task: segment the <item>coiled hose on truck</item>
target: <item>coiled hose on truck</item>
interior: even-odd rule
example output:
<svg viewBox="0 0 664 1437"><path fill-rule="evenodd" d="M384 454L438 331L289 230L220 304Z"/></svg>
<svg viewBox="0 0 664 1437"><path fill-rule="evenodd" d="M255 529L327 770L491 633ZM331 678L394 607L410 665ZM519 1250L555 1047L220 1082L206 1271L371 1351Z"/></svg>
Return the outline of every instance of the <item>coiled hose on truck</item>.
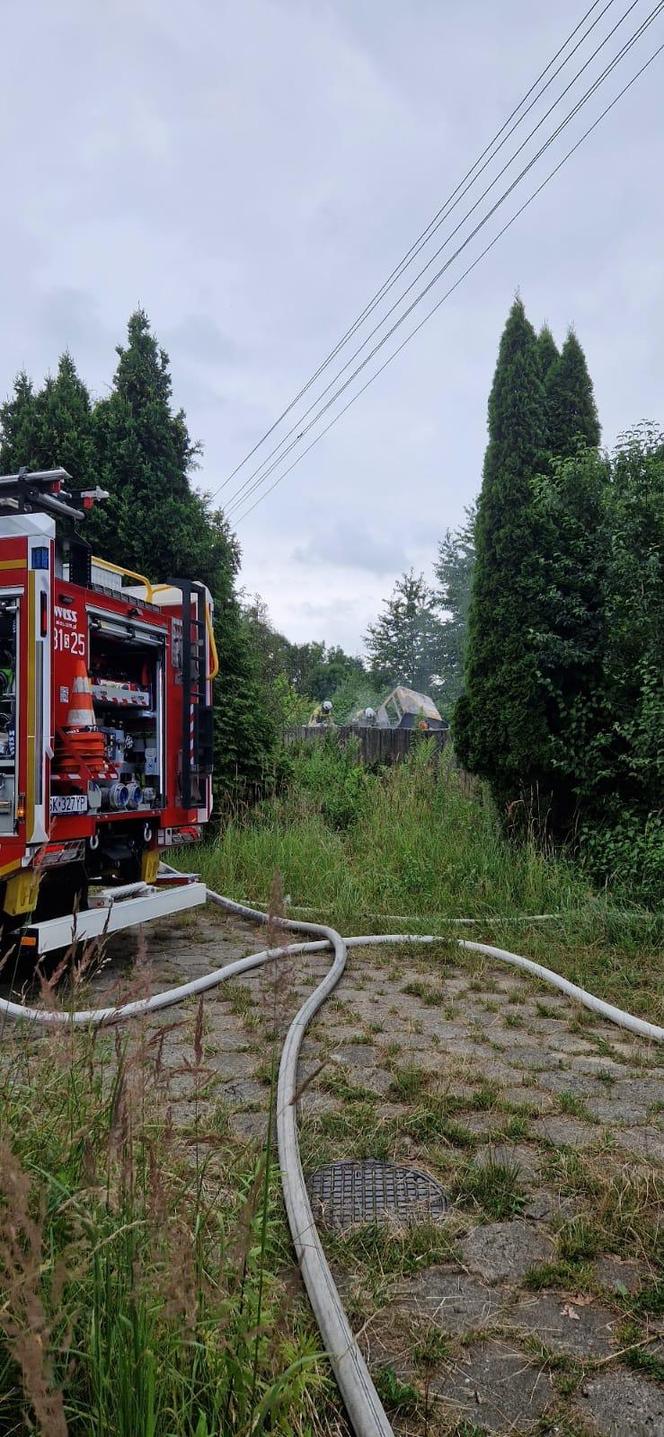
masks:
<svg viewBox="0 0 664 1437"><path fill-rule="evenodd" d="M297 1069L302 1041L309 1023L337 985L345 968L348 948L400 944L436 944L441 938L430 935L365 935L346 938L325 925L282 918L271 921L286 931L309 935L311 940L257 952L201 977L150 997L115 1007L70 1012L35 1009L0 998L0 1013L9 1019L46 1025L107 1026L167 1008L210 990L226 980L286 956L332 950L334 960L324 978L304 1002L289 1026L282 1050L278 1075L276 1123L278 1152L286 1213L299 1266L333 1371L356 1437L392 1437L392 1429L351 1329L321 1243L310 1204L299 1152L296 1117ZM549 969L503 949L464 939L456 941L460 948L483 953L543 981L614 1024L652 1041L664 1042L664 1029L608 1004ZM207 890L208 901L230 914L266 925L269 915ZM163 865L165 871L175 875L176 870Z"/></svg>

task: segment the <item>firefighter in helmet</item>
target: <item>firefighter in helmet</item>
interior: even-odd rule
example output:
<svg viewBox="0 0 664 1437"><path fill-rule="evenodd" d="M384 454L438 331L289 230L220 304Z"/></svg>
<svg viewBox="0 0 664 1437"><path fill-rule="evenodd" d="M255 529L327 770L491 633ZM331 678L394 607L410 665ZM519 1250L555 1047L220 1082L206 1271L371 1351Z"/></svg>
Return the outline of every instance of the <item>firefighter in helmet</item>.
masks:
<svg viewBox="0 0 664 1437"><path fill-rule="evenodd" d="M309 722L311 726L331 725L333 721L332 710L333 706L331 700L323 700L314 711Z"/></svg>

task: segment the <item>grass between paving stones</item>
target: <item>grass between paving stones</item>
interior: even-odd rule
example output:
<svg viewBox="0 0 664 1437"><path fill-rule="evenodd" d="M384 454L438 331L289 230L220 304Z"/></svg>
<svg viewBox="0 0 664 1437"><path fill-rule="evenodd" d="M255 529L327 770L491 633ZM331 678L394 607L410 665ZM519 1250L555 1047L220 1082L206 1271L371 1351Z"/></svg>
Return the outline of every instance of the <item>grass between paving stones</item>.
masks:
<svg viewBox="0 0 664 1437"><path fill-rule="evenodd" d="M623 1161L605 1145L607 1138L599 1124L589 1125L590 1150L578 1152L536 1137L532 1104L505 1102L497 1085L482 1081L458 1094L443 1089L444 1079L415 1064L406 1064L402 1094L390 1090L390 1114L382 1119L379 1101L324 1116L313 1128L306 1117L302 1126L310 1158L337 1156L380 1156L426 1168L444 1184L453 1204L444 1228L450 1251L436 1260L457 1265L461 1254L454 1249L468 1224L509 1221L523 1214L531 1184L515 1162L492 1155L492 1144L513 1137L525 1142L540 1161L540 1178L554 1203L548 1229L555 1244L551 1260L533 1267L520 1284L526 1291L559 1293L561 1306L583 1301L609 1302L616 1313L615 1340L625 1364L653 1379L663 1376L657 1348L658 1318L664 1299L660 1282L654 1278L636 1297L623 1290L607 1290L595 1275L594 1264L599 1255L613 1252L638 1261L643 1273L661 1271L664 1223L664 1175ZM350 1279L350 1305L358 1327L384 1321L395 1309L394 1282L411 1264L403 1261L403 1240L392 1234L387 1259L377 1260L373 1235L361 1230L351 1237L324 1235L336 1269ZM525 1356L553 1382L554 1404L542 1428L580 1437L585 1428L574 1410L584 1380L595 1371L596 1363L550 1349L530 1333L519 1338ZM395 1419L407 1412L412 1432L455 1431L439 1422L440 1408L427 1397L427 1368L418 1366L413 1353L422 1334L402 1329L394 1335L394 1350L410 1352L414 1374L406 1379L398 1364L377 1366L382 1395ZM448 1361L460 1363L462 1345L481 1341L478 1331L452 1337L438 1326L439 1376ZM495 1320L485 1336L515 1337L509 1308L504 1320ZM400 1047L394 1043L383 1049L393 1075L399 1072ZM467 1126L479 1114L490 1119L480 1133ZM412 1273L425 1271L418 1254Z"/></svg>
<svg viewBox="0 0 664 1437"><path fill-rule="evenodd" d="M533 1291L541 1291L556 1289L577 1293L586 1292L593 1287L593 1274L590 1266L562 1260L534 1265L524 1276L523 1284L526 1289Z"/></svg>
<svg viewBox="0 0 664 1437"><path fill-rule="evenodd" d="M561 1113L573 1116L591 1124L597 1121L590 1112L585 1101L572 1091L564 1090L558 1094L557 1100L558 1106Z"/></svg>
<svg viewBox="0 0 664 1437"><path fill-rule="evenodd" d="M471 1206L493 1220L501 1220L517 1216L522 1210L526 1199L523 1191L519 1165L513 1162L497 1159L490 1153L487 1161L480 1165L471 1161L457 1173L453 1183L453 1195L458 1204Z"/></svg>
<svg viewBox="0 0 664 1437"><path fill-rule="evenodd" d="M445 1000L442 986L436 987L432 984L423 980L414 980L403 986L402 992L410 996L419 997L426 1006L439 1006L443 1004Z"/></svg>
<svg viewBox="0 0 664 1437"><path fill-rule="evenodd" d="M454 1242L447 1227L438 1223L422 1222L400 1227L381 1222L360 1224L345 1230L329 1229L326 1235L326 1250L331 1261L351 1274L355 1271L371 1269L375 1277L407 1277L433 1264L447 1261L455 1252Z"/></svg>
<svg viewBox="0 0 664 1437"><path fill-rule="evenodd" d="M575 1151L559 1148L544 1152L544 1175L559 1191L578 1200L580 1211L560 1225L558 1233L559 1254L564 1262L581 1263L602 1251L643 1259L654 1272L661 1271L664 1258L664 1172L627 1163L608 1164L601 1153Z"/></svg>

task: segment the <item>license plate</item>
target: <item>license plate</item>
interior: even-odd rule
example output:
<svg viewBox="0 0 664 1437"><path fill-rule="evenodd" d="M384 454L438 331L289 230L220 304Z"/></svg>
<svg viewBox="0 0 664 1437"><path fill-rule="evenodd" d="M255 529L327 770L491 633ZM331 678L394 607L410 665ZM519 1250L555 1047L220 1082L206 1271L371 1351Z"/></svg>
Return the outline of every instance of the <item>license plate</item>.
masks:
<svg viewBox="0 0 664 1437"><path fill-rule="evenodd" d="M88 812L88 806L87 797L82 794L80 795L62 795L52 796L50 808L51 814L79 814Z"/></svg>

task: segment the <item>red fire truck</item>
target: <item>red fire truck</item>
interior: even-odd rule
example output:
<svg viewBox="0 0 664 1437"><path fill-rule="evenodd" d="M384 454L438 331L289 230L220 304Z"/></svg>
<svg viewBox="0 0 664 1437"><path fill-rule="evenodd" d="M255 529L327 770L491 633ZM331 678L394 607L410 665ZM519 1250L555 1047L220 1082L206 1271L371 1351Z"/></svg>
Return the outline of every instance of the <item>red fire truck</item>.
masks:
<svg viewBox="0 0 664 1437"><path fill-rule="evenodd" d="M63 470L24 472L0 478L0 928L3 950L14 947L35 956L204 902L204 884L159 876L159 855L170 846L197 839L212 807L212 682L218 670L209 591L200 583L180 577L156 586L141 575L94 557L76 527L93 503L105 497L99 489L71 497L65 488L70 476Z"/></svg>

